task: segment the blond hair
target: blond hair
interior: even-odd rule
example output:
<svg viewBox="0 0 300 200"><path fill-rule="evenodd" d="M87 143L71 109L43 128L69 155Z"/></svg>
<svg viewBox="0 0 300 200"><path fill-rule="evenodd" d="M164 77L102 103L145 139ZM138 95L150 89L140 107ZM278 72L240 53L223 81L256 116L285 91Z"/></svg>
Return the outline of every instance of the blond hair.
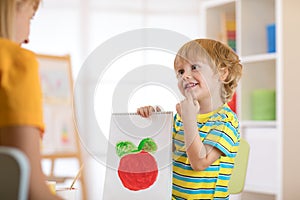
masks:
<svg viewBox="0 0 300 200"><path fill-rule="evenodd" d="M214 73L221 73L225 71L223 70L228 70L228 74L226 78L223 82L222 92L221 97L223 102L226 103L230 101L236 89L242 74L242 66L239 59L238 55L227 45L215 40L209 39L196 39L185 44L180 48L176 56L174 61L174 65L175 69L179 64L181 62L195 62L200 60L203 62L205 62L211 66Z"/></svg>
<svg viewBox="0 0 300 200"><path fill-rule="evenodd" d="M15 13L19 7L26 3L32 3L35 10L37 10L38 6L39 6L40 0L1 0L0 3L0 37L8 39L12 39L14 30L13 29L14 19Z"/></svg>

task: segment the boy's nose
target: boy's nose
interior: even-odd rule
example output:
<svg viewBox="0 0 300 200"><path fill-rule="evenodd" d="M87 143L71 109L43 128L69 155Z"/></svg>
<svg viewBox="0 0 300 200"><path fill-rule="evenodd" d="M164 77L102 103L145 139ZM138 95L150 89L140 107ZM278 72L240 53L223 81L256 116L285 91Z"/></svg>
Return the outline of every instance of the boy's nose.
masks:
<svg viewBox="0 0 300 200"><path fill-rule="evenodd" d="M184 73L182 78L184 79L182 80L189 80L191 78L191 74L187 72Z"/></svg>

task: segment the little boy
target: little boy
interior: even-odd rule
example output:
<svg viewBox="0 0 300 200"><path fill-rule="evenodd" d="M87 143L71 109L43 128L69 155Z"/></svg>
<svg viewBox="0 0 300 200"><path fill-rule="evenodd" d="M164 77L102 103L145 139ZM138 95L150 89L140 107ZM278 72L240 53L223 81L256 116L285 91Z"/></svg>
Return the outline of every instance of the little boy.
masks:
<svg viewBox="0 0 300 200"><path fill-rule="evenodd" d="M232 49L226 45L218 41L207 39L197 39L184 44L177 53L174 63L174 67L178 81L178 87L185 99L176 105L177 112L174 117L173 138L174 151L173 154L173 182L172 199L229 199L228 186L238 148L240 136L239 131L239 123L236 114L228 107L227 102L230 101L235 91L242 72L242 66L238 57ZM137 113L144 117L149 117L155 108L149 106L138 108Z"/></svg>

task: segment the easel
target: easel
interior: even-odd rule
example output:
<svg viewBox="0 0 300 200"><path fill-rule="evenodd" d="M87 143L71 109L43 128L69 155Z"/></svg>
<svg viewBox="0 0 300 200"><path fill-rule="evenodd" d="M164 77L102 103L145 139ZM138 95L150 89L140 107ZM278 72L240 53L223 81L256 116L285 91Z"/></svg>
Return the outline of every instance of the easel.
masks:
<svg viewBox="0 0 300 200"><path fill-rule="evenodd" d="M44 111L45 124L46 128L45 139L47 141L43 141L44 149L42 157L51 161L51 166L50 173L47 178L62 184L66 179L73 179L75 177L59 177L54 174L56 159L65 159L74 158L78 160L79 168L83 163L78 134L74 123L72 111L73 111L72 101L73 95L73 83L70 57L69 55L63 56L58 56L42 55L40 54L36 56L38 57L42 89L43 93ZM87 198L84 171L83 169L80 177L82 200L86 200Z"/></svg>

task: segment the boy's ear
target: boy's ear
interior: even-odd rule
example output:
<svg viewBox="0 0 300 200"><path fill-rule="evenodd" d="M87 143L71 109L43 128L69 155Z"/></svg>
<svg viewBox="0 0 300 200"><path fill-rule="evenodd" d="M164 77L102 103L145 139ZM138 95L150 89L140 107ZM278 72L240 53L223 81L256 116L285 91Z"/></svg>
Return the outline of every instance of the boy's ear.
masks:
<svg viewBox="0 0 300 200"><path fill-rule="evenodd" d="M226 67L225 69L221 69L219 73L220 77L220 81L225 81L229 73L228 69Z"/></svg>

